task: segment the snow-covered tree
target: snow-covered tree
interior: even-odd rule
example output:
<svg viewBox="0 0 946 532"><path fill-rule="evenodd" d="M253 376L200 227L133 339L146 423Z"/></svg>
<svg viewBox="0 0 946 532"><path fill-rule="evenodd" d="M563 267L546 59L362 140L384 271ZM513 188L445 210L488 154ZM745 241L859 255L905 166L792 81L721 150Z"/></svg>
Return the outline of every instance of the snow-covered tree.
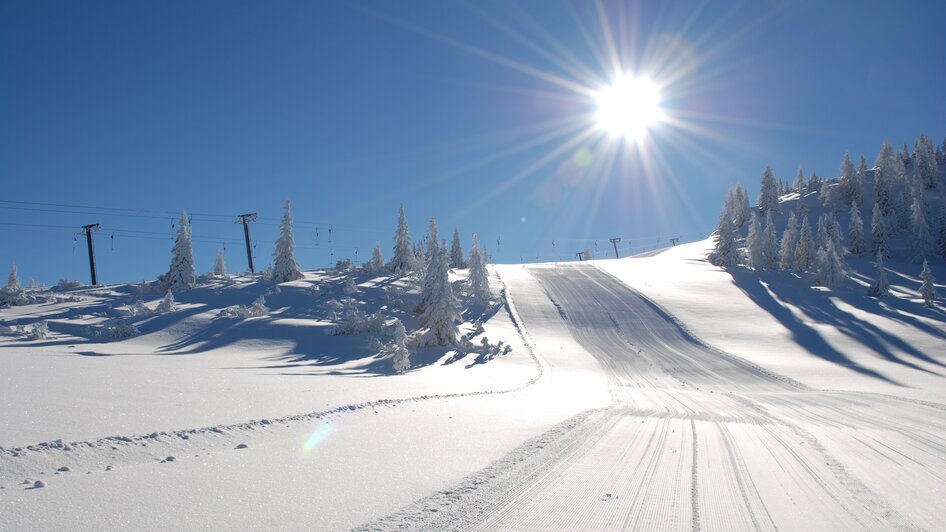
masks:
<svg viewBox="0 0 946 532"><path fill-rule="evenodd" d="M854 192L856 171L852 162L848 151L846 149L840 168L839 185L841 196L845 206L849 206L854 198Z"/></svg>
<svg viewBox="0 0 946 532"><path fill-rule="evenodd" d="M831 182L826 180L823 183L820 190L820 198L824 209L833 212L840 206L840 200L838 196L838 187Z"/></svg>
<svg viewBox="0 0 946 532"><path fill-rule="evenodd" d="M709 254L707 258L711 264L724 268L728 268L736 265L740 263L742 259L742 253L738 241L735 227L731 219L727 218L725 210L720 217L715 247Z"/></svg>
<svg viewBox="0 0 946 532"><path fill-rule="evenodd" d="M814 248L809 221L807 215L802 219L798 242L795 248L794 261L794 268L800 271L811 271L814 260Z"/></svg>
<svg viewBox="0 0 946 532"><path fill-rule="evenodd" d="M885 142L883 145L875 163L875 201L879 207L881 212L885 218L892 214L891 195L891 190L892 184L895 179L896 171L893 152L889 142Z"/></svg>
<svg viewBox="0 0 946 532"><path fill-rule="evenodd" d="M375 274L381 272L384 266L384 259L382 254L382 250L380 242L376 242L376 244L373 250L372 257L368 264L368 271Z"/></svg>
<svg viewBox="0 0 946 532"><path fill-rule="evenodd" d="M450 264L452 268L461 269L465 267L465 262L458 228L455 228L451 244L450 257Z"/></svg>
<svg viewBox="0 0 946 532"><path fill-rule="evenodd" d="M21 284L18 277L18 270L17 265L13 262L7 281L5 289L10 292L17 292L21 291Z"/></svg>
<svg viewBox="0 0 946 532"><path fill-rule="evenodd" d="M859 204L863 205L864 191L867 180L867 164L864 156L860 154L858 167L855 173L852 188L852 201L855 201Z"/></svg>
<svg viewBox="0 0 946 532"><path fill-rule="evenodd" d="M922 283L920 289L920 295L923 297L925 306L930 307L934 307L937 296L935 288L935 280L932 274L927 260L923 260L923 269L921 273L921 279Z"/></svg>
<svg viewBox="0 0 946 532"><path fill-rule="evenodd" d="M228 274L225 258L225 253L222 249L218 251L216 256L213 273L216 276L226 277Z"/></svg>
<svg viewBox="0 0 946 532"><path fill-rule="evenodd" d="M855 255L863 253L866 249L864 238L864 228L857 201L852 201L850 213L849 234L849 241L850 243L849 252Z"/></svg>
<svg viewBox="0 0 946 532"><path fill-rule="evenodd" d="M751 210L749 202L748 194L741 184L737 184L733 192L733 201L732 216L734 224L738 228L742 227L749 219Z"/></svg>
<svg viewBox="0 0 946 532"><path fill-rule="evenodd" d="M940 197L939 231L938 229L937 241L938 249L940 256L946 258L946 195L941 190Z"/></svg>
<svg viewBox="0 0 946 532"><path fill-rule="evenodd" d="M440 241L435 217L432 216L428 225L428 230L426 255L429 260L433 255L435 248L439 247L439 243Z"/></svg>
<svg viewBox="0 0 946 532"><path fill-rule="evenodd" d="M779 262L779 255L778 244L775 225L773 221L771 210L766 215L766 222L762 237L762 241L763 269L769 269L777 267Z"/></svg>
<svg viewBox="0 0 946 532"><path fill-rule="evenodd" d="M350 277L346 279L346 280L343 286L343 293L350 296L358 292L358 288L353 279Z"/></svg>
<svg viewBox="0 0 946 532"><path fill-rule="evenodd" d="M804 195L807 183L804 173L803 168L799 167L798 171L794 180L792 188L796 192L800 195Z"/></svg>
<svg viewBox="0 0 946 532"><path fill-rule="evenodd" d="M423 334L422 345L456 345L458 338L458 330L456 322L458 316L457 303L449 279L449 268L448 259L444 241L443 245L433 244L431 250L432 254L427 269L421 305L423 309L419 318L420 327L428 330Z"/></svg>
<svg viewBox="0 0 946 532"><path fill-rule="evenodd" d="M875 203L872 213L871 230L871 248L872 254L887 256L889 249L889 233L881 207L879 203Z"/></svg>
<svg viewBox="0 0 946 532"><path fill-rule="evenodd" d="M820 190L822 183L821 179L814 171L809 178L808 183L807 190L812 191Z"/></svg>
<svg viewBox="0 0 946 532"><path fill-rule="evenodd" d="M407 344L407 337L405 328L403 324L400 320L396 320L392 328L392 339L387 348L388 353L390 353L392 361L392 368L397 374L402 374L410 368L410 353Z"/></svg>
<svg viewBox="0 0 946 532"><path fill-rule="evenodd" d="M280 233L275 246L275 250L273 254L273 263L270 275L271 280L278 283L287 282L297 280L303 277L298 264L294 258L294 252L295 244L292 228L291 205L290 201L286 200L284 208L284 216L280 228Z"/></svg>
<svg viewBox="0 0 946 532"><path fill-rule="evenodd" d="M767 165L764 171L762 179L758 204L760 212L764 214L770 210L778 211L778 196L776 182L773 171L770 166Z"/></svg>
<svg viewBox="0 0 946 532"><path fill-rule="evenodd" d="M818 251L817 261L816 282L822 286L833 289L840 285L846 276L846 267L841 253L835 247L834 239L828 238L826 244Z"/></svg>
<svg viewBox="0 0 946 532"><path fill-rule="evenodd" d="M790 270L794 269L794 254L799 235L797 224L797 219L795 213L791 212L780 242L779 253L779 268L783 270Z"/></svg>
<svg viewBox="0 0 946 532"><path fill-rule="evenodd" d="M395 238L394 254L391 264L391 270L396 275L403 275L409 272L414 261L414 251L409 232L403 204L400 205Z"/></svg>
<svg viewBox="0 0 946 532"><path fill-rule="evenodd" d="M751 217L746 244L747 244L749 266L757 270L763 269L765 258L763 254L763 236L761 227L756 213L752 212Z"/></svg>
<svg viewBox="0 0 946 532"><path fill-rule="evenodd" d="M935 247L935 243L929 228L927 220L925 202L920 193L914 197L914 199L911 209L911 248L914 261L918 263L926 260L926 258L935 256L936 252Z"/></svg>
<svg viewBox="0 0 946 532"><path fill-rule="evenodd" d="M924 189L930 189L938 186L938 172L937 163L932 143L925 134L921 134L915 143L916 169L917 176L921 184Z"/></svg>
<svg viewBox="0 0 946 532"><path fill-rule="evenodd" d="M197 278L191 240L191 230L188 217L186 212L181 212L177 233L172 251L172 258L168 272L160 277L161 286L166 290L186 290L196 286Z"/></svg>
<svg viewBox="0 0 946 532"><path fill-rule="evenodd" d="M472 245L469 254L469 280L470 288L474 298L478 301L485 303L489 301L490 293L488 274L486 267L486 259L481 253L479 248L477 234L472 234Z"/></svg>
<svg viewBox="0 0 946 532"><path fill-rule="evenodd" d="M889 289L890 289L885 270L884 261L884 255L881 253L877 253L876 260L877 279L872 283L868 289L868 295L876 297L881 297L889 294Z"/></svg>
<svg viewBox="0 0 946 532"><path fill-rule="evenodd" d="M176 308L176 302L171 289L168 289L162 301L158 305L155 310L155 312L160 313L165 313L174 311Z"/></svg>
<svg viewBox="0 0 946 532"><path fill-rule="evenodd" d="M7 280L6 286L0 289L0 306L13 306L26 304L28 300L18 278L18 273L17 266L14 262L11 266L11 270Z"/></svg>

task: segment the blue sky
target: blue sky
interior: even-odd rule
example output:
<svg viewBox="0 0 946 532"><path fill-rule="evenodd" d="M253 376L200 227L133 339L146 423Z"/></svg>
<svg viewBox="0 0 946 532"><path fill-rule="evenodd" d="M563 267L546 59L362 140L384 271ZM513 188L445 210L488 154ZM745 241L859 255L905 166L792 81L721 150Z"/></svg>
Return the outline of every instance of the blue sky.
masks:
<svg viewBox="0 0 946 532"><path fill-rule="evenodd" d="M376 240L390 253L398 204L404 202L414 237L422 236L430 216L436 216L443 235L459 226L466 246L476 231L498 262L564 259L589 246L608 253L610 237L623 237L621 253L676 236L692 241L711 230L728 187L741 181L755 198L761 171L768 162L788 181L800 166L826 177L835 175L845 148L872 161L883 139L902 145L924 132L940 143L946 133L946 32L946 4L939 2L651 2L645 3L583 2L73 2L0 2L0 201L0 266L17 261L23 278L89 280L83 241L73 244L78 226L98 222L104 228L95 235L101 282L150 279L168 268L174 212L192 211L197 269L210 271L216 250L225 245L231 271L246 268L237 214L258 211L261 220L252 226L258 266L269 264L284 199L293 200L299 263L308 270L345 257L366 261ZM655 127L640 146L595 131L590 93L613 79L615 61L626 71L663 82L664 110L672 120Z"/></svg>

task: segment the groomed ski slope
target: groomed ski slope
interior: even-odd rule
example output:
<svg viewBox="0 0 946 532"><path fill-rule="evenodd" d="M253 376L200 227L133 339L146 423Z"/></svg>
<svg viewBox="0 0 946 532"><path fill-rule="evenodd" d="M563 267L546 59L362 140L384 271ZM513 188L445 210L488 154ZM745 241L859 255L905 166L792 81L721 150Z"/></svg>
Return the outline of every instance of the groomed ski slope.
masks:
<svg viewBox="0 0 946 532"><path fill-rule="evenodd" d="M584 412L531 441L453 488L418 501L394 515L366 525L363 529L594 530L640 529L647 530L788 530L945 529L946 519L940 508L946 476L946 410L938 404L864 392L820 391L705 345L652 301L599 268L586 264L503 268L503 276L523 326L555 373L558 365L585 352L596 358L610 382L611 406ZM542 339L561 338L561 330L569 331L575 342L557 346Z"/></svg>

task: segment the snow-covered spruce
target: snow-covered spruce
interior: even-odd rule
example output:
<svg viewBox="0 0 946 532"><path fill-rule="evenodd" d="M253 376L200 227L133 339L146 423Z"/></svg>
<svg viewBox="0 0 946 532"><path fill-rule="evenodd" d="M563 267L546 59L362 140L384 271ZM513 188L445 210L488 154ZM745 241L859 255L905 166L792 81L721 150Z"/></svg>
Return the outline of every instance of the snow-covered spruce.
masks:
<svg viewBox="0 0 946 532"><path fill-rule="evenodd" d="M817 262L816 283L822 286L833 289L840 285L846 277L847 273L847 269L842 254L838 251L834 239L828 238L818 253Z"/></svg>
<svg viewBox="0 0 946 532"><path fill-rule="evenodd" d="M28 335L28 340L43 340L47 339L49 331L48 326L48 321L43 320L35 323L30 327Z"/></svg>
<svg viewBox="0 0 946 532"><path fill-rule="evenodd" d="M798 242L795 248L793 262L794 269L801 272L811 271L814 260L814 247L807 215L802 218Z"/></svg>
<svg viewBox="0 0 946 532"><path fill-rule="evenodd" d="M762 248L763 244L762 230L756 212L752 212L749 226L747 239L748 261L749 266L757 270L763 270L765 261Z"/></svg>
<svg viewBox="0 0 946 532"><path fill-rule="evenodd" d="M871 251L873 255L882 255L886 257L889 250L888 245L889 235L882 208L879 202L876 202L872 210L871 233Z"/></svg>
<svg viewBox="0 0 946 532"><path fill-rule="evenodd" d="M854 199L851 203L849 229L849 253L856 255L863 253L866 249L864 238L864 229L863 222L860 215L858 202Z"/></svg>
<svg viewBox="0 0 946 532"><path fill-rule="evenodd" d="M877 279L868 287L868 295L875 297L882 297L888 295L890 288L885 269L884 260L884 253L878 252L876 256L876 263Z"/></svg>
<svg viewBox="0 0 946 532"><path fill-rule="evenodd" d="M159 277L159 287L164 290L186 290L196 286L197 279L191 239L191 228L187 212L182 212L178 224L178 230L172 250L172 258L168 272Z"/></svg>
<svg viewBox="0 0 946 532"><path fill-rule="evenodd" d="M368 273L375 274L381 273L384 267L384 259L382 254L382 250L380 242L376 242L370 261L366 265L366 269Z"/></svg>
<svg viewBox="0 0 946 532"><path fill-rule="evenodd" d="M935 286L935 280L929 267L928 261L924 259L921 275L921 279L922 283L919 292L924 301L924 305L931 308L935 306L935 301L937 297Z"/></svg>
<svg viewBox="0 0 946 532"><path fill-rule="evenodd" d="M455 228L454 231L451 245L450 256L450 267L456 269L461 269L466 267L458 228Z"/></svg>
<svg viewBox="0 0 946 532"><path fill-rule="evenodd" d="M413 246L411 241L403 204L400 204L395 240L394 254L391 263L391 271L398 276L407 274L411 269L414 257L414 253Z"/></svg>
<svg viewBox="0 0 946 532"><path fill-rule="evenodd" d="M777 268L779 260L778 245L775 226L771 211L766 214L766 222L762 237L762 243L763 269Z"/></svg>
<svg viewBox="0 0 946 532"><path fill-rule="evenodd" d="M715 247L707 257L710 263L716 266L726 268L738 265L742 259L742 255L737 238L736 229L724 208L724 211L720 217Z"/></svg>
<svg viewBox="0 0 946 532"><path fill-rule="evenodd" d="M456 345L458 338L458 329L456 323L458 317L457 302L449 278L449 264L444 242L443 246L435 244L432 249L432 254L425 277L424 290L421 304L423 309L419 318L419 325L424 331L418 341L418 345L423 346L444 345Z"/></svg>
<svg viewBox="0 0 946 532"><path fill-rule="evenodd" d="M225 308L221 312L221 316L231 318L243 319L261 317L268 315L269 310L266 306L264 295L260 295L251 306L246 306L238 305Z"/></svg>
<svg viewBox="0 0 946 532"><path fill-rule="evenodd" d="M794 256L795 250L798 240L798 232L797 221L795 213L791 212L780 243L780 256L779 267L783 270L789 271L794 269Z"/></svg>
<svg viewBox="0 0 946 532"><path fill-rule="evenodd" d="M935 256L936 252L934 240L930 232L927 220L925 202L922 197L922 192L915 195L911 208L911 247L913 260L918 263L925 262L927 258Z"/></svg>
<svg viewBox="0 0 946 532"><path fill-rule="evenodd" d="M758 206L761 213L766 213L770 210L778 211L778 194L776 180L772 168L767 165L762 176Z"/></svg>
<svg viewBox="0 0 946 532"><path fill-rule="evenodd" d="M214 265L213 274L219 277L226 277L228 274L225 258L225 253L223 249L220 249L217 254Z"/></svg>
<svg viewBox="0 0 946 532"><path fill-rule="evenodd" d="M407 336L405 328L402 322L397 318L392 326L392 341L385 347L385 352L390 355L392 362L392 368L397 374L402 374L410 368L410 352L407 345Z"/></svg>
<svg viewBox="0 0 946 532"><path fill-rule="evenodd" d="M426 240L426 258L428 262L432 257L436 248L440 246L439 232L435 217L431 216L428 226L428 234Z"/></svg>
<svg viewBox="0 0 946 532"><path fill-rule="evenodd" d="M290 200L285 200L284 214L280 228L280 233L276 243L273 255L273 263L270 275L271 280L278 283L293 281L302 278L302 274L299 266L294 257L294 253L295 243L292 228L291 205Z"/></svg>
<svg viewBox="0 0 946 532"><path fill-rule="evenodd" d="M490 296L490 291L488 275L486 267L486 261L479 248L477 234L472 234L472 245L469 254L469 283L472 295L475 300L482 303L488 303Z"/></svg>
<svg viewBox="0 0 946 532"><path fill-rule="evenodd" d="M176 308L176 302L172 290L168 289L162 301L158 305L155 310L156 313L162 313L173 312Z"/></svg>
<svg viewBox="0 0 946 532"><path fill-rule="evenodd" d="M0 289L0 306L14 306L27 304L28 302L25 292L21 287L18 275L17 265L13 263L8 277L7 282L4 288Z"/></svg>

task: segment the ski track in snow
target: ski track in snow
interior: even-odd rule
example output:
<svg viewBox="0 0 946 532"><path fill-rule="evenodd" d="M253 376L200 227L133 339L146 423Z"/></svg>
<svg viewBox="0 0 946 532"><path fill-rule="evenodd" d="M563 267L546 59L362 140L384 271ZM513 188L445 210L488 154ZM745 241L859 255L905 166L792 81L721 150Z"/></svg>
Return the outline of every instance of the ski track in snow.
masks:
<svg viewBox="0 0 946 532"><path fill-rule="evenodd" d="M801 529L945 529L936 495L946 483L946 418L941 405L870 393L815 390L706 345L661 307L597 268L583 264L528 268L548 296L545 308L515 308L515 286L507 286L507 303L523 336L544 334L542 321L531 317L557 315L579 343L594 356L608 375L614 404L609 408L584 412L531 440L487 468L464 479L458 486L421 499L392 515L362 526L362 530L540 530L687 529L754 530Z"/></svg>
<svg viewBox="0 0 946 532"><path fill-rule="evenodd" d="M250 438L300 424L361 412L425 401L489 395L501 395L519 392L538 383L545 373L547 365L540 357L534 342L525 331L512 303L506 295L509 287L503 287L503 303L515 327L519 331L536 366L536 374L520 386L508 389L475 391L451 394L431 394L395 399L385 399L338 406L330 409L291 415L271 419L251 420L241 423L132 435L115 435L89 441L69 441L57 440L28 445L8 447L0 446L0 486L6 487L21 483L25 479L45 478L62 463L73 469L101 472L146 462L175 461L174 454L201 453L206 454L215 450L246 447Z"/></svg>

